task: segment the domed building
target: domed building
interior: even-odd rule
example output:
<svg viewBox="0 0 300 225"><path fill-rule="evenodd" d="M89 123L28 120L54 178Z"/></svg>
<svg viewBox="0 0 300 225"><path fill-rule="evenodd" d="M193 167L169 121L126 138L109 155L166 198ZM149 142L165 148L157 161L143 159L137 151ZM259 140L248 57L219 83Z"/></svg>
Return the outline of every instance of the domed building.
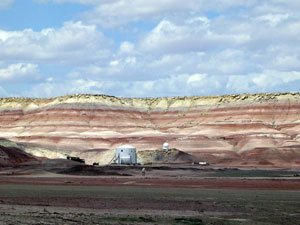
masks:
<svg viewBox="0 0 300 225"><path fill-rule="evenodd" d="M163 145L163 150L168 150L169 149L169 145L166 141Z"/></svg>

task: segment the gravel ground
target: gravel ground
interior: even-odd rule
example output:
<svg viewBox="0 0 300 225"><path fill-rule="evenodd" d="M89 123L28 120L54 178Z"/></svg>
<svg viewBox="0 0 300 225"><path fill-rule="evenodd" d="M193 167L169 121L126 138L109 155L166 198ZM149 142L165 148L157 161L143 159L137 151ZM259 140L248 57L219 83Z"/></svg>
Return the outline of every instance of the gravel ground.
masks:
<svg viewBox="0 0 300 225"><path fill-rule="evenodd" d="M0 224L125 224L187 224L191 225L200 224L257 224L261 225L272 224L300 224L300 191L278 190L257 190L223 189L156 188L148 187L116 186L87 186L36 184L0 184Z"/></svg>
<svg viewBox="0 0 300 225"><path fill-rule="evenodd" d="M62 224L68 225L83 224L133 224L128 222L129 219L136 218L141 220L133 222L135 224L152 224L152 222L147 222L147 220L155 221L168 222L169 219L173 217L175 218L182 213L181 211L163 210L122 210L108 209L106 210L88 209L64 207L36 206L12 205L0 204L0 219L1 217L0 225L11 225L22 224L26 225L41 224L53 225ZM185 211L185 217L196 217L200 215L192 211Z"/></svg>

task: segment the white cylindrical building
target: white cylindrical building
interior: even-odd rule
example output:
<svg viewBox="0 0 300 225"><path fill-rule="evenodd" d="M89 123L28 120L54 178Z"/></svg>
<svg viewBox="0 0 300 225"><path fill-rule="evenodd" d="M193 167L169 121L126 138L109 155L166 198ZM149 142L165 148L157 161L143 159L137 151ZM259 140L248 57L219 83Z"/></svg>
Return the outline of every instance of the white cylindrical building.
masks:
<svg viewBox="0 0 300 225"><path fill-rule="evenodd" d="M116 148L115 159L115 163L118 164L137 164L137 159L136 148L132 146L128 145L123 145L121 146Z"/></svg>

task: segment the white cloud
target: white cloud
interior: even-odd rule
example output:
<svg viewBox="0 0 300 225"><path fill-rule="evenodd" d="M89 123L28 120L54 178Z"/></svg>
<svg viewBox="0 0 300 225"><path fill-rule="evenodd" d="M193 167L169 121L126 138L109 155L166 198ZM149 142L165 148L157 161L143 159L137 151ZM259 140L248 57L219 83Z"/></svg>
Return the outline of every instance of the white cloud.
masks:
<svg viewBox="0 0 300 225"><path fill-rule="evenodd" d="M111 27L123 25L127 24L127 23L140 21L148 19L158 19L176 14L183 14L191 12L203 12L211 10L216 11L222 11L232 7L249 6L253 4L253 0L239 1L223 1L213 0L209 1L201 0L188 0L184 1L180 0L153 0L149 1L145 0L117 0L113 1L102 2L96 3L96 7L91 11L85 13L84 17L91 23L95 24L99 24L104 27Z"/></svg>
<svg viewBox="0 0 300 225"><path fill-rule="evenodd" d="M291 9L296 9L296 10L300 8L300 2L296 0L270 0L270 3L273 4L277 4L281 6L285 6L283 7Z"/></svg>
<svg viewBox="0 0 300 225"><path fill-rule="evenodd" d="M1 0L0 3L0 9L6 8L14 2L14 0Z"/></svg>
<svg viewBox="0 0 300 225"><path fill-rule="evenodd" d="M271 87L274 87L282 84L291 82L298 81L300 80L300 72L285 72L271 71L267 70L262 74L257 75L253 75L252 81L259 87L265 90Z"/></svg>
<svg viewBox="0 0 300 225"><path fill-rule="evenodd" d="M280 91L289 88L298 89L290 81L282 80L276 73L287 77L289 73L294 75L293 71L299 70L299 48L293 44L300 38L296 35L298 22L296 16L283 17L271 26L261 15L250 19L250 14L238 16L239 20L230 16L212 19L203 16L195 15L190 16L181 21L174 19L162 19L152 30L141 36L138 42L121 41L120 45L106 62L94 60L76 67L67 75L71 79L81 79L89 82L93 81L102 86L86 86L108 94L114 94L122 96L177 95L221 94L245 92ZM184 82L184 91L179 92ZM287 74L282 74L278 71L285 71ZM298 82L298 78L293 81Z"/></svg>
<svg viewBox="0 0 300 225"><path fill-rule="evenodd" d="M300 72L280 72L272 70L266 70L261 73L257 73L249 74L246 76L240 76L236 75L231 77L230 75L226 86L228 90L239 93L244 92L244 93L249 92L278 92L282 90L286 85L291 89L288 91L299 91L300 77Z"/></svg>
<svg viewBox="0 0 300 225"><path fill-rule="evenodd" d="M41 96L50 97L69 94L81 93L100 94L98 93L120 96L135 97L133 96L145 97L150 96L149 93L152 93L151 96L177 95L175 94L178 93L178 89L182 90L182 94L188 95L192 93L189 91L189 87L190 86L186 85L189 75L185 74L186 75L175 75L160 79L152 81L101 81L86 79L71 79L64 81L50 81L36 85L33 89L25 93L26 96L39 97Z"/></svg>
<svg viewBox="0 0 300 225"><path fill-rule="evenodd" d="M117 60L113 60L115 61L110 61L109 65L113 67L117 66L119 63L119 61Z"/></svg>
<svg viewBox="0 0 300 225"><path fill-rule="evenodd" d="M257 18L257 20L262 21L267 23L271 26L274 27L276 26L283 21L289 18L289 15L287 14L267 14L262 16L261 16Z"/></svg>
<svg viewBox="0 0 300 225"><path fill-rule="evenodd" d="M299 76L300 66L300 28L299 3L291 0L252 0L240 1L230 0L226 1L182 0L74 0L38 0L45 3L52 1L60 4L69 2L92 5L92 10L85 12L81 18L85 22L66 22L61 28L52 28L35 31L31 29L20 31L8 31L0 30L0 58L5 64L0 65L6 77L18 77L8 74L8 64L37 65L42 69L55 65L68 68L60 70L55 74L54 68L42 82L36 85L33 91L28 91L23 95L40 96L48 96L76 93L103 93L113 95L134 97L182 95L201 95L251 92L299 90L300 82ZM17 80L5 78L7 83ZM105 37L105 34L110 37L112 41Z"/></svg>
<svg viewBox="0 0 300 225"><path fill-rule="evenodd" d="M193 18L186 21L182 24L176 24L168 20L162 20L141 42L139 47L143 51L148 51L162 53L181 53L195 51L207 51L212 48L224 48L235 47L246 43L251 41L251 37L247 33L243 34L239 33L226 33L218 32L213 30L214 28L210 28L210 22L208 18L203 17L200 21L198 18Z"/></svg>
<svg viewBox="0 0 300 225"><path fill-rule="evenodd" d="M51 97L64 95L81 93L96 94L104 94L127 97L151 97L174 96L201 95L209 95L214 93L218 88L221 92L221 83L210 77L205 77L201 80L195 80L196 76L197 75L180 74L182 75L172 75L161 79L144 81L102 81L86 79L82 79L54 80L49 80L43 83L34 85L31 89L21 93L22 96L37 97ZM192 83L191 80L194 80Z"/></svg>
<svg viewBox="0 0 300 225"><path fill-rule="evenodd" d="M114 82L119 80L123 81L154 81L170 75L187 74L207 74L207 76L214 76L219 77L223 75L244 74L257 71L258 63L255 58L251 58L252 56L246 52L231 49L227 49L219 52L217 56L213 53L209 52L190 52L178 54L142 54L140 53L132 55L131 54L117 55L106 65L97 65L96 63L87 66L79 67L70 73L68 77L79 77L83 76L88 79L109 80Z"/></svg>
<svg viewBox="0 0 300 225"><path fill-rule="evenodd" d="M186 83L188 84L186 85L193 85L198 84L204 79L207 77L207 74L195 74L193 75L192 75L188 78Z"/></svg>
<svg viewBox="0 0 300 225"><path fill-rule="evenodd" d="M30 90L23 93L25 96L36 97L53 97L71 94L85 94L83 93L97 94L101 93L101 90L103 86L102 82L83 79L79 79L59 80L54 81L56 80L51 79L44 83L41 83L36 85Z"/></svg>
<svg viewBox="0 0 300 225"><path fill-rule="evenodd" d="M96 23L101 25L105 27L109 27L116 26L128 23L134 21L139 21L145 18L154 17L167 11L180 11L185 8L186 9L195 6L195 1L185 1L186 4L182 4L182 1L176 0L154 0L150 1L130 0L119 0L103 4L99 4L93 11L85 13L85 17L86 17L90 23Z"/></svg>
<svg viewBox="0 0 300 225"><path fill-rule="evenodd" d="M136 52L134 43L132 43L125 41L126 42L122 42L120 46L120 48L118 54L122 55L123 54L135 54Z"/></svg>
<svg viewBox="0 0 300 225"><path fill-rule="evenodd" d="M298 56L295 54L291 55L283 55L277 56L274 60L273 67L274 69L290 71L300 71L300 56Z"/></svg>
<svg viewBox="0 0 300 225"><path fill-rule="evenodd" d="M35 82L41 79L40 73L38 67L38 65L34 64L28 64L18 63L16 64L12 64L5 68L0 68L0 80L1 84L10 83L33 82Z"/></svg>
<svg viewBox="0 0 300 225"><path fill-rule="evenodd" d="M288 86L290 90L294 92L299 91L300 79L300 72L295 72L291 73L287 72L265 71L262 73L255 73L247 75L210 76L203 74L182 74L166 76L167 77L152 80L136 81L117 81L106 80L106 81L78 78L61 81L63 80L53 80L43 83L35 85L30 91L23 93L23 95L35 97L50 97L63 95L80 93L99 94L104 94L127 97L152 97L175 96L210 95L234 93L276 92L280 91L283 87Z"/></svg>
<svg viewBox="0 0 300 225"><path fill-rule="evenodd" d="M42 30L38 32L28 29L21 31L8 31L0 30L0 60L29 61L38 63L72 65L73 64L80 64L107 59L110 55L110 50L108 49L110 42L106 39L102 33L97 30L96 26L90 25L85 25L81 21L77 22L68 22L64 23L64 26L58 29L51 28Z"/></svg>

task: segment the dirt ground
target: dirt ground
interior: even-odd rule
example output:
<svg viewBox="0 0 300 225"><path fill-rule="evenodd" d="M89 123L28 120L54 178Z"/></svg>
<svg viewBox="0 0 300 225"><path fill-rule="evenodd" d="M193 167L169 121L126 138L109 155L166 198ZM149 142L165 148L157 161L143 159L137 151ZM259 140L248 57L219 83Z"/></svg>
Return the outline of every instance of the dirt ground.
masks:
<svg viewBox="0 0 300 225"><path fill-rule="evenodd" d="M141 176L140 167L124 167L120 168L106 168L105 170L117 170L121 175L116 176L106 175L78 175L60 174L38 170L25 170L21 174L19 169L0 171L0 225L5 224L191 224L300 224L300 178L296 176L299 171L287 169L272 169L268 170L252 169L196 168L183 167L179 168L171 167L146 168L146 176Z"/></svg>
<svg viewBox="0 0 300 225"><path fill-rule="evenodd" d="M296 190L300 191L300 178L270 178L266 179L260 178L191 178L166 178L144 177L96 177L92 176L88 177L78 177L74 176L54 177L55 176L47 177L13 176L1 177L0 175L0 184L29 184L33 185L37 184L48 185L89 186L98 186L137 187L167 188L177 188L200 189L237 189L270 190Z"/></svg>

